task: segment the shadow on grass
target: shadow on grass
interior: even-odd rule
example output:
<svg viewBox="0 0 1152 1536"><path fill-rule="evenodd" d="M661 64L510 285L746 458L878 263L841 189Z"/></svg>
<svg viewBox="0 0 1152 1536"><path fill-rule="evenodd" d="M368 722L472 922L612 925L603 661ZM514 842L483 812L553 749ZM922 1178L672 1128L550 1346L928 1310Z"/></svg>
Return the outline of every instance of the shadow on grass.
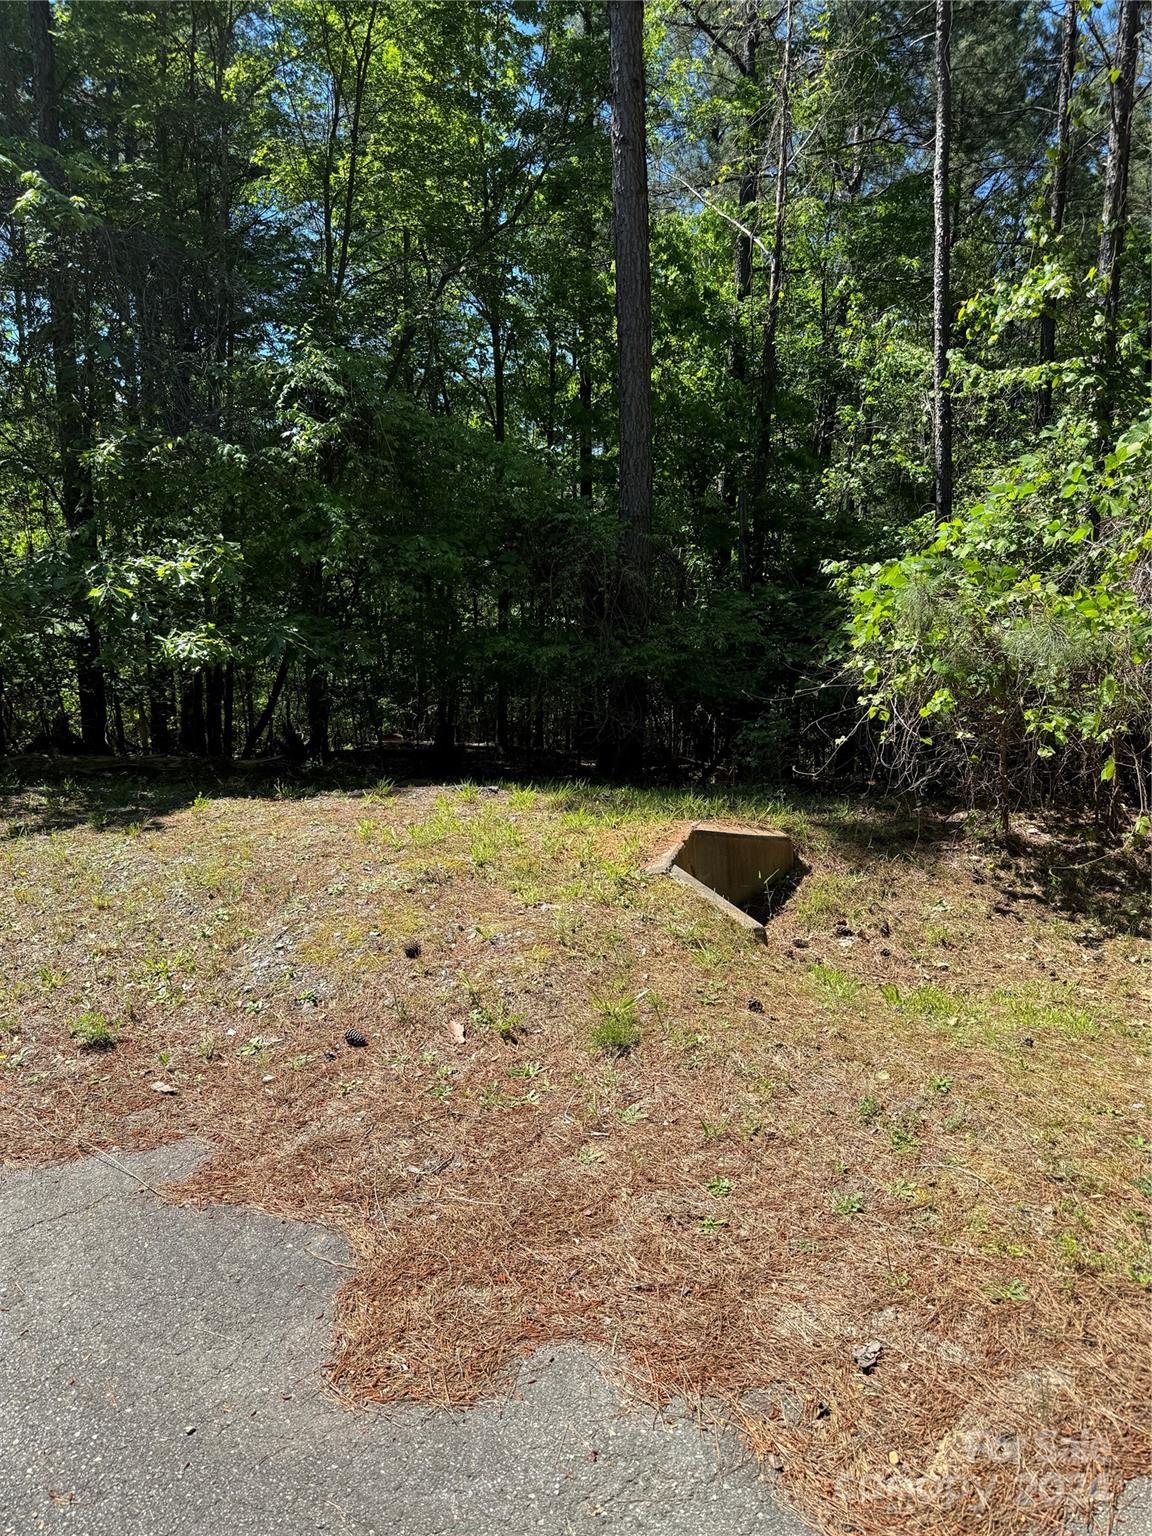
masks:
<svg viewBox="0 0 1152 1536"><path fill-rule="evenodd" d="M913 805L887 796L851 799L768 787L692 788L680 785L622 786L596 782L564 772L572 764L505 760L480 747L448 761L432 749L406 746L345 755L323 765L279 758L203 761L187 758L112 758L28 756L0 760L0 815L8 841L87 825L95 830L159 829L167 817L206 799L304 800L335 792L361 794L384 785L396 790L464 782L525 785L559 797L561 809L598 818L761 821L778 817L784 828L850 862L863 874L898 857L926 866L947 860L966 847L976 857L994 891L1023 916L1029 901L1088 920L1101 933L1149 934L1148 855L1128 842L1108 841L1090 821L1053 813L1023 821L1008 848L996 842L992 822L946 805Z"/></svg>
<svg viewBox="0 0 1152 1536"><path fill-rule="evenodd" d="M1002 856L998 873L1007 904L1026 911L1029 901L1089 920L1081 940L1089 946L1108 933L1147 938L1152 935L1152 913L1149 902L1149 849L1108 839L1089 821L1076 822L1051 815L1014 839Z"/></svg>
<svg viewBox="0 0 1152 1536"><path fill-rule="evenodd" d="M160 826L164 818L206 799L249 798L268 800L304 800L332 792L362 793L385 782L396 789L443 782L443 764L430 752L407 751L386 757L381 753L368 762L341 760L325 765L295 763L284 759L258 759L247 761L203 761L187 758L144 758L22 757L0 762L0 816L7 819L6 838L12 839L88 825L96 830Z"/></svg>

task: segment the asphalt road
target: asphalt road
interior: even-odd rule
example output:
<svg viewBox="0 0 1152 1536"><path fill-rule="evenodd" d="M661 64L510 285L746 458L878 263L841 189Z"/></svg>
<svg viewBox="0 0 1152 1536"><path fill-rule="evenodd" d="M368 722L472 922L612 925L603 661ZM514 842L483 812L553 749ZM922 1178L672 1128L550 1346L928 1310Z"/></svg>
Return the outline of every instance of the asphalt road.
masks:
<svg viewBox="0 0 1152 1536"><path fill-rule="evenodd" d="M0 1176L0 1536L313 1536L520 1536L543 1532L556 1536L811 1536L757 1473L733 1436L705 1433L689 1418L666 1420L628 1409L596 1356L574 1348L540 1352L527 1362L511 1392L459 1414L419 1408L350 1413L325 1393L321 1372L345 1250L331 1233L230 1207L197 1210L169 1205L105 1162L90 1158L59 1168ZM190 1171L202 1152L186 1144L117 1159L131 1173L154 1184ZM1149 1536L1147 1503L1116 1527L1125 1536Z"/></svg>
<svg viewBox="0 0 1152 1536"><path fill-rule="evenodd" d="M321 1374L341 1272L315 1254L342 1262L348 1255L331 1233L233 1208L195 1210L166 1204L99 1160L89 1160L0 1178L0 1534L59 1532L74 1536L393 1536L519 1536L523 1533L609 1532L626 1536L807 1536L807 1527L783 1509L731 1439L708 1436L689 1420L659 1422L649 1413L628 1411L592 1355L574 1348L536 1354L511 1393L461 1414L421 1409L350 1413L324 1393ZM190 1171L200 1153L185 1145L117 1159L152 1183Z"/></svg>

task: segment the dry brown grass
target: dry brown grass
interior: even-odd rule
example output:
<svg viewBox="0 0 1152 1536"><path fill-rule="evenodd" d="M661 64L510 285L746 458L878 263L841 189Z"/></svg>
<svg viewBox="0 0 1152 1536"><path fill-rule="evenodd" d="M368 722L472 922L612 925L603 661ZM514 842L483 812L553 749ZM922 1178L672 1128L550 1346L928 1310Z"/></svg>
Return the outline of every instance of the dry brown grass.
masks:
<svg viewBox="0 0 1152 1536"><path fill-rule="evenodd" d="M3 1159L14 1165L201 1134L215 1153L173 1198L248 1204L335 1227L354 1249L329 1370L350 1397L468 1403L525 1350L560 1339L605 1343L625 1357L646 1397L699 1399L736 1418L799 1508L827 1532L963 1532L1042 1532L1142 1467L1147 1448L1146 1082L1137 1048L1147 947L1117 924L1052 910L1023 862L1001 864L954 823L924 822L918 842L892 812L572 790L487 793L466 788L296 799L147 797L83 822L69 793L14 795L0 887ZM810 871L761 950L673 882L635 874L683 816L727 814L793 831ZM592 1028L614 1007L640 1024L639 1046L617 1058L592 1048ZM86 1010L120 1023L121 1043L104 1052L77 1049L66 1026ZM869 1340L884 1346L874 1370L861 1372L851 1351ZM365 1050L342 1043L350 1025L369 1036Z"/></svg>

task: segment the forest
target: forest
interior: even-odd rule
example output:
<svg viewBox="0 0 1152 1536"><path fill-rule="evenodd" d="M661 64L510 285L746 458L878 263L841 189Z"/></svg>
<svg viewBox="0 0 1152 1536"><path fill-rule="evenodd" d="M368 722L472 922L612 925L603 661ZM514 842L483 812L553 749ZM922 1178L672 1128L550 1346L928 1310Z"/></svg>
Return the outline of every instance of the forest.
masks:
<svg viewBox="0 0 1152 1536"><path fill-rule="evenodd" d="M604 773L939 787L1000 811L1076 800L1107 821L1148 812L1149 497L1150 212L1147 9L1141 0L379 0L8 1L0 6L0 748L7 752L325 759L402 740L452 755L476 742L517 761Z"/></svg>

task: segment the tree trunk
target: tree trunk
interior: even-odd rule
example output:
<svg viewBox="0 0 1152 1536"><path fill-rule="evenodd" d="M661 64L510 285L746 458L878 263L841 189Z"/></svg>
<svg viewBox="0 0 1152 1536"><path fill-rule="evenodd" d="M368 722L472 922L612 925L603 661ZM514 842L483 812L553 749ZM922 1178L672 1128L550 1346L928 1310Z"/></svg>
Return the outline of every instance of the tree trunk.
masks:
<svg viewBox="0 0 1152 1536"><path fill-rule="evenodd" d="M204 670L204 704L206 751L209 756L218 757L223 755L224 668L220 663L214 663Z"/></svg>
<svg viewBox="0 0 1152 1536"><path fill-rule="evenodd" d="M760 155L759 132L760 106L758 102L745 128L744 163L740 172L737 191L737 216L740 227L736 234L734 279L736 312L731 354L732 375L742 382L747 376L747 355L743 324L745 305L752 292L754 267L754 243L748 227L760 189ZM759 83L758 53L760 38L760 18L757 4L750 4L736 54L741 74L754 85Z"/></svg>
<svg viewBox="0 0 1152 1536"><path fill-rule="evenodd" d="M1114 391L1120 292L1120 266L1125 238L1135 84L1139 46L1140 19L1144 0L1119 0L1116 53L1113 66L1116 77L1111 87L1108 150L1099 256L1097 265L1103 296L1105 347L1100 423L1102 439L1110 434Z"/></svg>
<svg viewBox="0 0 1152 1536"><path fill-rule="evenodd" d="M933 187L934 241L933 266L933 387L932 424L935 514L937 522L946 522L952 517L953 491L952 430L951 398L947 386L948 353L950 342L950 227L949 172L951 126L951 75L950 42L952 19L952 0L935 0L935 141Z"/></svg>
<svg viewBox="0 0 1152 1536"><path fill-rule="evenodd" d="M243 757L251 756L273 717L288 675L291 657L291 652L286 649L281 658L265 705L251 726L244 744Z"/></svg>
<svg viewBox="0 0 1152 1536"><path fill-rule="evenodd" d="M62 512L81 571L78 580L83 611L80 622L81 633L75 645L78 698L82 744L85 750L103 753L107 747L107 705L98 631L83 595L86 585L84 566L96 556L96 545L90 477L83 462L84 424L75 327L75 289L71 266L58 250L59 236L48 259L47 295L54 389L55 429L60 462ZM30 37L37 137L46 152L41 161L45 179L60 192L65 188L58 158L61 144L58 90L50 0L29 0Z"/></svg>
<svg viewBox="0 0 1152 1536"><path fill-rule="evenodd" d="M495 737L497 747L504 753L510 744L509 699L505 670L507 665L505 649L510 619L511 598L507 589L499 591L497 603L497 628L502 647L498 662L499 674L496 693L495 716Z"/></svg>
<svg viewBox="0 0 1152 1536"><path fill-rule="evenodd" d="M1049 231L1053 239L1058 238L1063 230L1068 197L1070 158L1071 98L1076 66L1079 0L1066 0L1061 36L1059 67L1056 134L1049 201ZM1044 308L1039 327L1038 361L1042 365L1051 364L1055 357L1056 319L1050 308ZM1035 405L1035 422L1037 429L1043 428L1052 416L1052 382L1046 378L1038 388Z"/></svg>
<svg viewBox="0 0 1152 1536"><path fill-rule="evenodd" d="M164 670L157 673L150 669L148 676L149 728L149 742L151 751L158 755L167 755L171 750L169 676Z"/></svg>
<svg viewBox="0 0 1152 1536"><path fill-rule="evenodd" d="M180 690L180 746L183 751L202 758L207 752L207 741L204 711L204 686L203 671L198 671L181 679Z"/></svg>
<svg viewBox="0 0 1152 1536"><path fill-rule="evenodd" d="M620 650L601 752L602 766L616 777L639 769L643 758L646 691L643 675L627 654L642 641L647 628L651 563L652 480L651 339L648 183L647 179L643 0L608 0L611 69L613 210L618 367L620 536L613 630Z"/></svg>
<svg viewBox="0 0 1152 1536"><path fill-rule="evenodd" d="M457 749L457 731L458 697L455 683L447 678L441 680L436 702L436 715L433 745L434 752L443 765L448 766L455 761Z"/></svg>
<svg viewBox="0 0 1152 1536"><path fill-rule="evenodd" d="M769 261L767 301L762 339L752 471L746 502L741 511L742 542L745 546L742 568L743 586L749 591L763 575L763 501L767 483L778 386L778 339L783 277L783 263L789 163L791 151L791 64L793 17L792 0L786 0L784 15L784 40L778 89L778 107L772 247Z"/></svg>
<svg viewBox="0 0 1152 1536"><path fill-rule="evenodd" d="M759 194L761 174L760 120L762 109L757 92L757 101L745 126L744 163L740 172L737 191L737 228L734 258L734 318L730 357L731 376L739 384L746 385L748 378L747 340L745 330L747 304L752 294L754 278L754 241L749 227ZM737 562L742 587L747 589L750 583L750 550L747 500L737 477L726 468L721 493L726 505L735 508L737 520ZM758 4L749 4L734 59L743 77L753 85L759 86L759 66L760 18Z"/></svg>
<svg viewBox="0 0 1152 1536"><path fill-rule="evenodd" d="M502 446L506 438L506 374L504 337L501 324L501 305L498 298L492 304L489 319L489 329L493 371L493 427L495 441ZM501 648L497 664L498 675L495 705L495 737L497 746L503 753L509 747L509 702L506 675L505 643L508 632L512 597L506 587L501 587L497 599L497 627ZM504 476L503 459L497 465L497 488L502 487Z"/></svg>
<svg viewBox="0 0 1152 1536"><path fill-rule="evenodd" d="M331 751L330 736L331 702L328 673L321 663L312 658L308 666L305 689L309 755L320 761L327 761Z"/></svg>
<svg viewBox="0 0 1152 1536"><path fill-rule="evenodd" d="M234 750L235 669L235 662L231 659L227 662L225 670L223 704L222 752L225 757L231 758Z"/></svg>

